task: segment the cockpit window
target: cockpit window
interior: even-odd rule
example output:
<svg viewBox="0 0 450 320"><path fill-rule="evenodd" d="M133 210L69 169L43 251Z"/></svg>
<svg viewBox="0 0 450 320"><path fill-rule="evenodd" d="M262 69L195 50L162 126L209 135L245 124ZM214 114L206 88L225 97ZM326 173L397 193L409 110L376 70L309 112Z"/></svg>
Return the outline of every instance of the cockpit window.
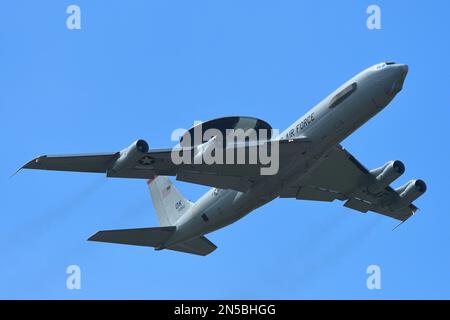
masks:
<svg viewBox="0 0 450 320"><path fill-rule="evenodd" d="M357 82L353 83L344 89L333 97L330 102L329 108L334 108L351 95L357 88L357 84L356 83Z"/></svg>
<svg viewBox="0 0 450 320"><path fill-rule="evenodd" d="M384 61L383 63L377 64L374 68L374 70L379 70L384 69L387 65Z"/></svg>
<svg viewBox="0 0 450 320"><path fill-rule="evenodd" d="M389 62L385 62L386 65L392 65L397 64L395 62L391 61Z"/></svg>

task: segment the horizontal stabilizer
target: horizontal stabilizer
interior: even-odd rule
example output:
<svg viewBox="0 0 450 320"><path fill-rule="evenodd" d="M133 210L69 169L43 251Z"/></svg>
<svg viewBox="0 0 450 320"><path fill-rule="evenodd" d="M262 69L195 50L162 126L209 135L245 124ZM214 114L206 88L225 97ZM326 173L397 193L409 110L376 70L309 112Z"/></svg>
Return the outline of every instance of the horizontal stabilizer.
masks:
<svg viewBox="0 0 450 320"><path fill-rule="evenodd" d="M99 231L87 240L92 241L140 246L153 247L157 249L166 249L204 256L209 254L214 251L217 247L205 237L203 236L167 247L163 247L164 243L170 238L177 228L173 226L169 226L165 227L143 228L133 229L111 230Z"/></svg>
<svg viewBox="0 0 450 320"><path fill-rule="evenodd" d="M188 253L204 256L208 255L212 252L218 248L214 244L205 237L202 236L188 241L171 246L167 247L167 249Z"/></svg>
<svg viewBox="0 0 450 320"><path fill-rule="evenodd" d="M94 241L112 243L140 246L156 247L157 248L167 241L171 235L175 232L176 227L171 226L167 227L144 228L132 229L99 231L88 239L90 241Z"/></svg>

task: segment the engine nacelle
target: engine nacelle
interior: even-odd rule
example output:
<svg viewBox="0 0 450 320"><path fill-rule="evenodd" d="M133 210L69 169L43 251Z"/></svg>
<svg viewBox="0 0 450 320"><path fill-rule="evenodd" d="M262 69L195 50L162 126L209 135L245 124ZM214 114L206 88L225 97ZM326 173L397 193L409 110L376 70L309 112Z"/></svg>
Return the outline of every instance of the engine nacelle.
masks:
<svg viewBox="0 0 450 320"><path fill-rule="evenodd" d="M116 160L111 169L113 172L117 173L124 169L133 165L147 152L149 151L149 146L147 142L143 140L137 140L129 146L121 151L118 159Z"/></svg>
<svg viewBox="0 0 450 320"><path fill-rule="evenodd" d="M396 191L403 200L410 203L417 199L421 195L426 192L427 188L425 182L419 179L417 180L412 180L403 186L396 189Z"/></svg>
<svg viewBox="0 0 450 320"><path fill-rule="evenodd" d="M405 172L405 166L401 161L397 160L395 161L391 161L387 163L383 166L379 168L372 170L371 173L376 179L374 183L368 187L369 192L376 194L384 190L391 183L398 178Z"/></svg>
<svg viewBox="0 0 450 320"><path fill-rule="evenodd" d="M399 209L407 206L410 204L426 192L427 188L426 184L423 180L417 179L419 180L412 180L408 182L404 185L400 187L395 190L398 194L400 198L398 202L394 203L391 209Z"/></svg>

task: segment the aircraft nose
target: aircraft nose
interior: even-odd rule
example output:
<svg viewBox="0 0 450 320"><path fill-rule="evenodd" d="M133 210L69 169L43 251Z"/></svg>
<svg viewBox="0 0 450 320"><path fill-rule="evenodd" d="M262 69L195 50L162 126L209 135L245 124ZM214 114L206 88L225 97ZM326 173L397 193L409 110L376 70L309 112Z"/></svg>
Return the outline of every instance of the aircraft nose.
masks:
<svg viewBox="0 0 450 320"><path fill-rule="evenodd" d="M399 64L398 67L400 75L403 76L404 79L408 73L409 69L408 65L404 64Z"/></svg>
<svg viewBox="0 0 450 320"><path fill-rule="evenodd" d="M396 64L391 66L391 68L390 75L385 85L387 95L394 95L401 91L403 87L404 82L409 70L409 69L408 65L404 64Z"/></svg>

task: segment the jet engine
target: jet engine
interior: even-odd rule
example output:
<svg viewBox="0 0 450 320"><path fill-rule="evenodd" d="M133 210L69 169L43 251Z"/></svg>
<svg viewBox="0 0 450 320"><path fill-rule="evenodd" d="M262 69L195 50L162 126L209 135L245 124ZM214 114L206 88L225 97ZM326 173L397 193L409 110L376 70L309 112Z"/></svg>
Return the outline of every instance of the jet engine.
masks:
<svg viewBox="0 0 450 320"><path fill-rule="evenodd" d="M423 180L417 179L419 180L412 180L403 185L395 190L398 194L400 198L397 202L393 204L392 209L399 209L405 207L410 204L426 192L427 188L426 184Z"/></svg>
<svg viewBox="0 0 450 320"><path fill-rule="evenodd" d="M368 187L369 192L376 194L384 190L391 183L398 178L405 172L405 166L401 161L397 160L395 161L390 161L381 167L373 170L372 169L370 173L375 177L375 182Z"/></svg>
<svg viewBox="0 0 450 320"><path fill-rule="evenodd" d="M423 181L419 179L417 180L412 180L407 183L401 187L400 187L395 190L403 200L410 203L417 199L420 196L426 191L427 187L424 181Z"/></svg>
<svg viewBox="0 0 450 320"><path fill-rule="evenodd" d="M149 146L147 142L143 140L137 140L130 145L126 148L120 151L118 159L114 163L111 169L113 172L117 173L126 168L131 166L137 162L145 153L149 151Z"/></svg>

